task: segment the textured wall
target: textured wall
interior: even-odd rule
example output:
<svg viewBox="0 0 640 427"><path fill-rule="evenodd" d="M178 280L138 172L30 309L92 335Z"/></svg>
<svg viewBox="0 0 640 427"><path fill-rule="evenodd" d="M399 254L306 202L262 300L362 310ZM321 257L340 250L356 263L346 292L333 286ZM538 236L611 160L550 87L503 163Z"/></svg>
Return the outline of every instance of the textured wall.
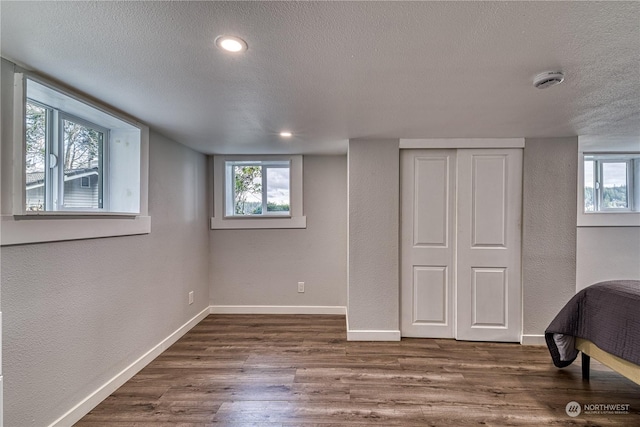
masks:
<svg viewBox="0 0 640 427"><path fill-rule="evenodd" d="M6 426L47 426L161 341L208 305L208 257L206 191L206 157L152 132L150 146L149 213L152 217L152 234L145 235L17 246L2 248L2 288L4 395L4 420ZM187 293L195 291L195 303L189 306Z"/></svg>
<svg viewBox="0 0 640 427"><path fill-rule="evenodd" d="M346 271L347 173L346 156L305 156L303 168L304 194L303 206L307 221L307 229L290 229L216 230L210 231L211 263L212 274L211 287L211 305L346 306ZM297 281L305 281L305 293L297 293Z"/></svg>
<svg viewBox="0 0 640 427"><path fill-rule="evenodd" d="M640 227L577 227L577 260L576 291L600 281L620 279L629 279L640 280Z"/></svg>
<svg viewBox="0 0 640 427"><path fill-rule="evenodd" d="M350 330L374 330L399 331L399 167L399 140L393 140L350 140L348 153L349 197L349 222L348 239L349 251L348 306L349 326Z"/></svg>
<svg viewBox="0 0 640 427"><path fill-rule="evenodd" d="M564 305L575 293L576 265L576 208L577 186L577 137L568 138L526 139L524 152L523 179L523 245L522 249L523 271L523 334L542 335L552 319Z"/></svg>

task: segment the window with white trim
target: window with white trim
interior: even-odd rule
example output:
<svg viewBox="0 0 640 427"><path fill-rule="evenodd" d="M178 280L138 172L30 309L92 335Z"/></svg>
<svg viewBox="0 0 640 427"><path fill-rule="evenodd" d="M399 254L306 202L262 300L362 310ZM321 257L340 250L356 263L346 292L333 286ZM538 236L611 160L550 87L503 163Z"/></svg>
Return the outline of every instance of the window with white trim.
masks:
<svg viewBox="0 0 640 427"><path fill-rule="evenodd" d="M637 199L638 185L637 169L640 165L640 155L628 153L604 154L593 154L585 153L583 158L584 206L584 213L621 213L638 211L640 206Z"/></svg>
<svg viewBox="0 0 640 427"><path fill-rule="evenodd" d="M34 79L27 77L24 116L24 215L67 212L80 213L107 213L140 214L140 150L141 130L135 126Z"/></svg>
<svg viewBox="0 0 640 427"><path fill-rule="evenodd" d="M151 220L148 214L148 187L149 131L148 127L121 113L17 66L3 59L1 63L3 94L2 99L3 125L8 122L10 129L2 133L3 154L2 159L3 179L0 245L10 245L142 234L150 233ZM9 78L13 84L13 92L5 89L10 87Z"/></svg>
<svg viewBox="0 0 640 427"><path fill-rule="evenodd" d="M215 156L213 164L214 176L214 215L211 221L211 229L233 228L237 229L248 228L306 228L306 221L302 208L302 155L291 156Z"/></svg>

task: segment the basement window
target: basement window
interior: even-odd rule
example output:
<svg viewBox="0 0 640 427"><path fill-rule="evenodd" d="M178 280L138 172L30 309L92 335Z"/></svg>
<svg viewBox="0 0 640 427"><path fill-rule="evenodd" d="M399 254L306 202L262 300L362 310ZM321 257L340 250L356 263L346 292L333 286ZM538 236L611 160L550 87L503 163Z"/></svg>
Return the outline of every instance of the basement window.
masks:
<svg viewBox="0 0 640 427"><path fill-rule="evenodd" d="M640 227L640 153L627 151L611 152L585 152L579 151L577 209L577 227ZM599 147L596 143L589 144ZM598 144L606 146L598 141Z"/></svg>
<svg viewBox="0 0 640 427"><path fill-rule="evenodd" d="M95 107L31 78L27 77L24 125L24 215L67 212L89 213L140 214L140 151L141 129L114 116L107 114Z"/></svg>
<svg viewBox="0 0 640 427"><path fill-rule="evenodd" d="M618 154L585 154L583 167L584 173L584 213L618 213L638 211L637 178L637 170L640 165L640 155L616 153Z"/></svg>
<svg viewBox="0 0 640 427"><path fill-rule="evenodd" d="M150 233L150 219L147 214L148 128L124 116L29 72L15 72L14 76L13 111L13 156L11 182L12 198L3 198L2 233L2 245ZM9 163L3 159L3 167Z"/></svg>
<svg viewBox="0 0 640 427"><path fill-rule="evenodd" d="M306 228L306 219L302 214L302 156L215 156L214 161L214 216L210 224L213 229L226 228Z"/></svg>
<svg viewBox="0 0 640 427"><path fill-rule="evenodd" d="M283 161L225 161L225 217L272 216L290 217L290 175L291 163L288 159Z"/></svg>

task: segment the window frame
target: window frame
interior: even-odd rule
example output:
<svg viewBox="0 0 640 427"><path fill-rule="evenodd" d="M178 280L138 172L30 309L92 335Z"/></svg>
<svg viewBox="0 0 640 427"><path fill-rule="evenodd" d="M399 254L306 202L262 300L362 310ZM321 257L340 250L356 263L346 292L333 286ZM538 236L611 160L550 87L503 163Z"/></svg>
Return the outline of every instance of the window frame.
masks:
<svg viewBox="0 0 640 427"><path fill-rule="evenodd" d="M640 161L640 152L632 151L579 151L578 162L577 226L581 227L618 226L640 226L640 201L634 199L634 193L640 184L639 177L634 175L635 164ZM601 189L596 187L596 183L602 181L602 164L611 162L616 163L627 163L627 208L601 208L603 195ZM594 211L585 211L585 161L593 161L594 197Z"/></svg>
<svg viewBox="0 0 640 427"><path fill-rule="evenodd" d="M210 220L210 229L273 229L296 228L306 228L306 218L303 214L303 155L263 155L259 156L241 155L218 155L210 157L210 167L213 191L213 202L212 211L213 215ZM258 165L262 162L289 162L289 187L290 209L288 215L274 214L246 215L227 215L227 205L231 203L227 190L228 186L227 162L254 162ZM263 179L266 179L266 174L263 174Z"/></svg>
<svg viewBox="0 0 640 427"><path fill-rule="evenodd" d="M594 168L597 173L594 177L598 185L597 191L598 195L598 206L595 212L634 212L633 193L633 160L630 158L602 158L597 156L593 159L594 163ZM626 166L626 190L627 206L624 208L611 208L603 207L603 201L604 195L602 190L604 177L604 165L607 163L624 163Z"/></svg>
<svg viewBox="0 0 640 427"><path fill-rule="evenodd" d="M13 139L12 143L5 141L7 147L3 149L2 168L8 170L3 175L3 188L0 245L5 246L10 245L142 234L148 234L151 230L151 222L148 213L148 172L149 150L149 127L94 100L80 94L65 86L53 82L40 76L36 73L13 64L8 68L3 60L2 68L3 106L3 116L7 111L7 122L11 129L7 132L3 132L3 139ZM94 210L68 208L63 210L35 211L26 211L26 152L25 121L27 97L27 80L30 80L95 110L97 114L110 116L139 131L139 156L140 160L139 173L139 212L111 212L104 209ZM46 173L52 173L48 167L49 159L46 155ZM76 119L87 121L72 114L67 115ZM8 90L10 83L13 83L13 90ZM105 128L90 121L91 125ZM47 145L51 140L51 135L48 136ZM102 163L105 170L107 163ZM52 108L44 104L45 108Z"/></svg>
<svg viewBox="0 0 640 427"><path fill-rule="evenodd" d="M225 174L225 183L224 190L225 194L224 201L224 218L274 218L278 217L283 218L291 218L291 192L292 174L291 172L292 164L291 160L283 161L258 161L244 161L224 160ZM241 215L229 212L234 212L233 206L236 195L234 181L235 183L235 172L234 168L239 165L246 166L258 166L262 169L261 176L261 184L262 188L261 195L261 214ZM267 185L269 169L281 169L288 168L289 172L289 214L273 213L269 213L267 209L268 202ZM231 176L227 169L231 163ZM229 175L231 179L229 183Z"/></svg>
<svg viewBox="0 0 640 427"><path fill-rule="evenodd" d="M45 105L46 108L52 111L52 115L56 123L52 123L51 130L47 129L47 133L55 134L56 127L58 131L56 136L47 142L45 157L45 166L50 177L51 187L51 194L47 196L46 179L45 177L45 196L47 201L46 205L51 208L44 211L52 213L63 212L85 213L90 212L110 213L109 208L108 189L109 175L107 166L109 159L109 129L61 110ZM65 191L64 166L60 166L60 158L64 156L64 120L88 127L103 133L103 138L98 169L98 198L102 197L102 207L95 208L85 207L72 208L64 206ZM51 168L49 163L51 153L58 159L55 167Z"/></svg>

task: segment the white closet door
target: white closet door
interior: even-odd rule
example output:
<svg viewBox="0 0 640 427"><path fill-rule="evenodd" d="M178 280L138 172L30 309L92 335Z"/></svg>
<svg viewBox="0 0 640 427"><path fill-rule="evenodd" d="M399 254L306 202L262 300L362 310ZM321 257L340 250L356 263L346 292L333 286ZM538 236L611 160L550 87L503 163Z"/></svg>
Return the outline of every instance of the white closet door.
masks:
<svg viewBox="0 0 640 427"><path fill-rule="evenodd" d="M455 268L454 262L455 248L455 202L456 150L402 150L401 156L401 334L406 337L429 337L454 338L454 290Z"/></svg>
<svg viewBox="0 0 640 427"><path fill-rule="evenodd" d="M519 341L521 332L521 217L522 195L522 149L497 149L467 150L458 150L458 200L457 249L457 317L456 338L462 340L493 341Z"/></svg>

